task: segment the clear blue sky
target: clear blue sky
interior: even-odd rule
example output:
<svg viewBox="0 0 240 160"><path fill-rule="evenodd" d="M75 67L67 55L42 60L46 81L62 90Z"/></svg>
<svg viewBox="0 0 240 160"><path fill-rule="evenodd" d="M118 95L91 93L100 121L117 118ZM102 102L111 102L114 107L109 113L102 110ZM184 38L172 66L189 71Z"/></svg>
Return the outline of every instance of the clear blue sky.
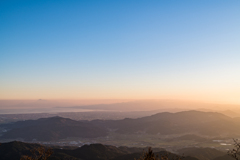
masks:
<svg viewBox="0 0 240 160"><path fill-rule="evenodd" d="M83 0L68 0L64 1L42 0L0 0L0 99L68 98L147 98L170 98L197 99L209 101L220 101L228 103L240 103L240 0L234 0L139 0Z"/></svg>

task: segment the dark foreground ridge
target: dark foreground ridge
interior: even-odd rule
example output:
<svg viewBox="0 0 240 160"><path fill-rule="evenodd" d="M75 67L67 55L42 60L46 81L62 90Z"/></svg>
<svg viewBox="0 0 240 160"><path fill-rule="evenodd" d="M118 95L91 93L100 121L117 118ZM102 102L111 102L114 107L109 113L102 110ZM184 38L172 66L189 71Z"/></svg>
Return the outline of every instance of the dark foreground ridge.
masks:
<svg viewBox="0 0 240 160"><path fill-rule="evenodd" d="M90 145L85 145L79 148L73 149L63 149L57 148L53 149L53 153L49 158L48 160L63 160L67 159L76 160L134 160L134 158L140 158L143 152L143 148L139 148L117 147L113 146L98 144L92 144ZM15 141L14 142L4 143L1 144L0 149L0 159L3 160L20 160L21 156L26 155L31 155L31 154L30 150L36 148L41 147L41 145L35 144L26 143ZM161 149L154 149L155 153L155 154L164 155L168 153L171 156L176 155L165 151ZM189 157L184 158L184 160L198 160L197 158L191 157L187 156ZM145 150L147 149L146 147Z"/></svg>

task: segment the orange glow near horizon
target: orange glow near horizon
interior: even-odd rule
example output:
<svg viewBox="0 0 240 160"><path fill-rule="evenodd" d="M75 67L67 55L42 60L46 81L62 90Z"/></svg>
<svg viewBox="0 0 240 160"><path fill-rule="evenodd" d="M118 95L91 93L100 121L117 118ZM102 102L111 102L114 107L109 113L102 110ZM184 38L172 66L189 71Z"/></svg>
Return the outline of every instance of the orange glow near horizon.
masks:
<svg viewBox="0 0 240 160"><path fill-rule="evenodd" d="M30 94L25 92L25 94L16 94L18 93L12 94L13 93L6 94L6 91L4 94L0 93L0 100L36 100L40 99L47 100L73 101L78 102L76 101L87 103L85 104L114 103L123 102L135 100L148 100L167 99L171 99L191 101L210 103L225 104L236 104L236 105L240 104L240 92L232 92L228 91L222 92L207 92L209 93L204 92L195 94L190 92L175 93L175 94L168 92L163 93L159 92L159 93L155 92L152 94L148 94L140 91L120 93L103 92L102 94L99 92L94 92L94 94L89 93L87 94L83 94L76 92L70 93L72 92L59 92L59 94L52 92L44 93L46 92L39 92L35 94Z"/></svg>

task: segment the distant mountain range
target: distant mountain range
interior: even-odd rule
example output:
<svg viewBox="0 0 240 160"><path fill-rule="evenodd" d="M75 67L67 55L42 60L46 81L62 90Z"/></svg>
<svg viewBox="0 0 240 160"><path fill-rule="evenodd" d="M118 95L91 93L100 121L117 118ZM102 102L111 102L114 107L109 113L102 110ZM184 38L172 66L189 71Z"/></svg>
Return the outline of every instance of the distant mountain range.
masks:
<svg viewBox="0 0 240 160"><path fill-rule="evenodd" d="M236 115L240 116L240 111L239 109L240 105L222 104L218 104L206 103L190 101L176 100L167 99L164 99L160 100L140 100L116 103L107 104L103 104L85 105L79 105L68 108L81 109L96 110L117 111L125 112L128 111L153 111L153 110L161 112L177 112L189 110L194 110L210 112L216 112L214 111L221 112L226 112L226 114L230 115L234 114L229 110L233 110L235 111L235 115L234 115L236 118ZM224 110L229 109L226 111Z"/></svg>
<svg viewBox="0 0 240 160"><path fill-rule="evenodd" d="M86 121L85 122L70 120L72 119L57 117L53 117L51 118L42 118L37 120L33 120L21 121L10 124L1 125L0 127L7 128L5 129L10 130L4 134L0 138L7 139L14 139L21 138L27 141L32 141L30 140L36 139L40 141L49 141L63 139L69 137L74 137L93 138L107 136L107 130L98 126L93 124Z"/></svg>
<svg viewBox="0 0 240 160"><path fill-rule="evenodd" d="M176 134L187 134L191 133L211 136L228 135L240 135L240 122L238 118L231 118L224 115L220 113L212 112L188 111L182 111L184 112L172 113L165 112L163 113L159 113L151 116L135 119L127 119L114 121L110 120L106 121L99 120L91 121L91 123L98 126L102 126L102 128L107 128L116 129L116 132L124 134L140 133L159 134L163 135Z"/></svg>
<svg viewBox="0 0 240 160"><path fill-rule="evenodd" d="M168 135L175 134L191 134L211 136L222 136L220 135L235 137L240 135L240 118L231 118L219 113L213 112L187 111L182 112L174 113L163 112L165 113L159 113L154 115L136 119L112 120L104 120L82 121L76 121L66 118L57 117L49 118L44 118L36 120L31 120L21 121L9 124L0 125L0 128L5 128L7 131L0 138L1 139L13 139L22 138L27 141L35 139L39 141L47 141L63 139L69 137L94 138L99 137L103 137L107 136L110 130L115 130L116 133L123 134L145 134L143 133L152 134Z"/></svg>

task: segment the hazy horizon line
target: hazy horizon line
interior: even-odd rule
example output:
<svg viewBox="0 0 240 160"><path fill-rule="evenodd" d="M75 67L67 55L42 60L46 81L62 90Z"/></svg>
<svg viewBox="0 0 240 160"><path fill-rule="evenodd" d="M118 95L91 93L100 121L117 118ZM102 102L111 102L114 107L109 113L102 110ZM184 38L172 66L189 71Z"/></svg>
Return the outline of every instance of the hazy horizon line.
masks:
<svg viewBox="0 0 240 160"><path fill-rule="evenodd" d="M178 98L180 99L174 98L169 98L157 99L151 98L153 99L148 98L144 99L141 98L137 99L131 99L117 98L119 99L113 98L114 99L108 98L105 99L101 98L88 98L80 99L82 98L77 99L75 98L71 99L59 98L45 99L47 98L42 99L40 98L38 99L0 99L0 101L41 101L39 100L46 101L106 101L108 103L107 101L120 101L118 102L112 102L115 103L129 102L133 102L138 101L136 102L143 101L174 101L185 102L196 103L213 104L233 105L240 105L240 103L234 103L226 102L214 101L204 100L184 99ZM100 102L99 104L101 104Z"/></svg>

